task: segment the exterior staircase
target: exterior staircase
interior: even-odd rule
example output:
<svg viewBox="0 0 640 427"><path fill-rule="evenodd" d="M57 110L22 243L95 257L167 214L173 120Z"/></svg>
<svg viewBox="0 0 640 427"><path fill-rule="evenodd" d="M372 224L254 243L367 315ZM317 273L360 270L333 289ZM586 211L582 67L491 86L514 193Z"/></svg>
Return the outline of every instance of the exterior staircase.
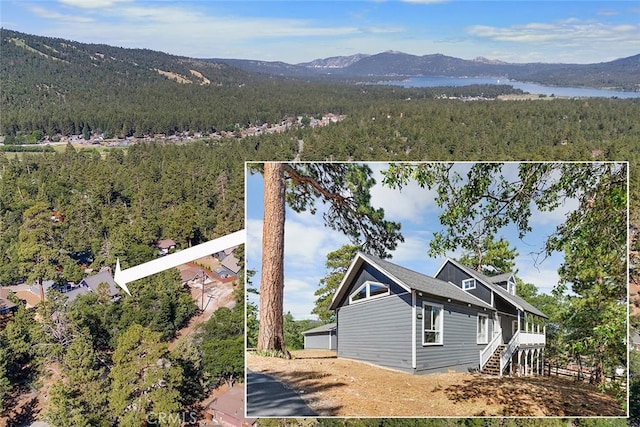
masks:
<svg viewBox="0 0 640 427"><path fill-rule="evenodd" d="M481 371L484 374L498 376L501 374L500 370L500 366L501 352L508 346L505 344L500 344L498 346Z"/></svg>

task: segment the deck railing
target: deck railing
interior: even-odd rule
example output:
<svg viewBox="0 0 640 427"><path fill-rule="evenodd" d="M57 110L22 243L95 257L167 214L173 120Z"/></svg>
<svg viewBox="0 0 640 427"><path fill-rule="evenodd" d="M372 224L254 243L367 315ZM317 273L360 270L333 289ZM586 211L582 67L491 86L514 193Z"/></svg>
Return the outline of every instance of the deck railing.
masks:
<svg viewBox="0 0 640 427"><path fill-rule="evenodd" d="M502 375L505 367L509 364L514 353L522 345L546 345L546 337L544 333L539 333L516 331L508 344L501 353L500 364L500 375Z"/></svg>
<svg viewBox="0 0 640 427"><path fill-rule="evenodd" d="M544 333L524 332L520 332L519 343L521 345L546 345L546 338Z"/></svg>
<svg viewBox="0 0 640 427"><path fill-rule="evenodd" d="M502 334L496 334L486 347L480 351L480 370L482 370L502 341Z"/></svg>
<svg viewBox="0 0 640 427"><path fill-rule="evenodd" d="M502 376L504 369L510 361L514 352L516 351L519 346L519 341L520 331L516 331L509 342L506 347L502 350L500 360L500 376Z"/></svg>

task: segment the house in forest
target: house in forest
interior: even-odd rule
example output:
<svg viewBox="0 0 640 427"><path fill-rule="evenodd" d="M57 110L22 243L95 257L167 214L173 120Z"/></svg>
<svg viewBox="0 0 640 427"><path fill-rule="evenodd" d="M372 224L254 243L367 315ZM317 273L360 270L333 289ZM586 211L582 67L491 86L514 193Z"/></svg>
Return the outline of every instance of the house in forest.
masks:
<svg viewBox="0 0 640 427"><path fill-rule="evenodd" d="M338 339L337 352L338 357L360 360L417 374L455 371L479 370L496 376L508 373L528 374L542 371L543 352L545 344L544 313L517 296L513 274L507 273L489 277L452 260L446 260L433 278L370 255L358 253L352 262L336 292L329 308L336 311Z"/></svg>
<svg viewBox="0 0 640 427"><path fill-rule="evenodd" d="M156 246L159 250L159 254L162 256L169 254L170 252L176 248L176 243L174 240L170 239L164 239L156 242Z"/></svg>
<svg viewBox="0 0 640 427"><path fill-rule="evenodd" d="M100 284L104 284L106 285L105 289L111 299L115 300L119 298L119 287L114 280L110 270L105 269L91 276L85 278L80 281L78 285L79 289L85 289L90 292L94 292L98 293Z"/></svg>

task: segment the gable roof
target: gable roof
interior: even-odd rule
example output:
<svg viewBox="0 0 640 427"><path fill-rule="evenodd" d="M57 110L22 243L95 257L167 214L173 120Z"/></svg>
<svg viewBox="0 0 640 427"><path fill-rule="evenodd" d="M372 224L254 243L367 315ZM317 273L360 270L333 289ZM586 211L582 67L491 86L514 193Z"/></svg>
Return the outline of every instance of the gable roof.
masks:
<svg viewBox="0 0 640 427"><path fill-rule="evenodd" d="M331 303L328 309L337 309L337 304L345 295L348 289L348 285L355 277L359 269L365 262L377 269L399 285L408 291L415 290L432 295L457 301L487 309L495 310L493 307L476 297L464 291L455 285L414 271L374 256L359 252L350 266L335 294Z"/></svg>
<svg viewBox="0 0 640 427"><path fill-rule="evenodd" d="M230 270L235 274L237 274L240 270L239 261L235 256L233 253L226 255L225 257L221 262L222 265Z"/></svg>
<svg viewBox="0 0 640 427"><path fill-rule="evenodd" d="M497 284L501 283L506 282L514 275L512 272L506 272L504 273L499 274L492 276L484 276L489 279L491 283Z"/></svg>
<svg viewBox="0 0 640 427"><path fill-rule="evenodd" d="M336 330L337 324L335 323L331 323L323 325L322 325L302 332L303 335L309 334L316 333L328 332Z"/></svg>
<svg viewBox="0 0 640 427"><path fill-rule="evenodd" d="M452 259L447 259L443 265L443 267L449 262L456 266L471 276L479 280L495 293L519 309L542 317L548 318L547 316L534 306L518 296L510 294L507 290L496 284L502 281L500 277L505 275L503 274L491 277L487 276ZM507 279L513 274L511 273L504 273L508 274Z"/></svg>
<svg viewBox="0 0 640 427"><path fill-rule="evenodd" d="M101 283L105 283L109 285L109 292L112 297L119 293L118 290L118 286L111 275L110 271L104 270L96 274L82 279L81 284L83 284L92 290L97 293L98 287Z"/></svg>

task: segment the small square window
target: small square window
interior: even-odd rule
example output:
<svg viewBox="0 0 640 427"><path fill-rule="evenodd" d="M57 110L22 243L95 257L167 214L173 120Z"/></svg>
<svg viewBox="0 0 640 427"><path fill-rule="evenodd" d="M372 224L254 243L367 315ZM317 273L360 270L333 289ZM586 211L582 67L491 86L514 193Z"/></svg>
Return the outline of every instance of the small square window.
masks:
<svg viewBox="0 0 640 427"><path fill-rule="evenodd" d="M462 286L463 290L468 290L475 289L476 287L476 280L472 278L470 279L466 279L462 281Z"/></svg>

